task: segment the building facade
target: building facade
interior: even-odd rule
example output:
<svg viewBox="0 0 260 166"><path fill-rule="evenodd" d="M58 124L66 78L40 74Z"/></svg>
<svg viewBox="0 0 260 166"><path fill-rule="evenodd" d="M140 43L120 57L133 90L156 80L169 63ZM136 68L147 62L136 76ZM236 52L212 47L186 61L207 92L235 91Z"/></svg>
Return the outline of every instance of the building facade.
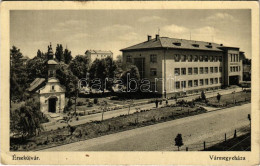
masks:
<svg viewBox="0 0 260 166"><path fill-rule="evenodd" d="M149 35L147 41L141 43L121 50L123 54L123 63L136 65L139 70L141 78L150 80L151 86L151 90L165 97L197 92L204 90L209 90L219 88L222 86L227 86L237 84L242 80L242 61L240 57L240 52L238 47L227 47L222 44L218 44L214 43L163 37L156 36L153 40Z"/></svg>
<svg viewBox="0 0 260 166"><path fill-rule="evenodd" d="M103 59L107 57L109 57L113 58L113 53L110 51L94 50L87 50L85 53L85 55L89 58L90 62L91 63L97 59Z"/></svg>
<svg viewBox="0 0 260 166"><path fill-rule="evenodd" d="M48 69L48 77L47 79L43 78L37 78L30 84L30 88L27 90L32 93L30 94L37 95L38 98L39 96L40 104L40 108L41 112L46 113L63 113L65 105L65 87L61 85L59 81L56 77L56 71L58 63L54 60L54 55L51 46L52 45L48 46L48 57L50 57L51 58L47 61Z"/></svg>

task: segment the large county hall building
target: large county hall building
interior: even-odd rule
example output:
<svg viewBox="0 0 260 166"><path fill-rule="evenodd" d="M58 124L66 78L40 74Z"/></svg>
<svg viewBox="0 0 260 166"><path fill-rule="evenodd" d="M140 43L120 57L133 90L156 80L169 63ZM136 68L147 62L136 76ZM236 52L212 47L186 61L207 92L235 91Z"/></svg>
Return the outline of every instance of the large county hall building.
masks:
<svg viewBox="0 0 260 166"><path fill-rule="evenodd" d="M245 54L236 47L230 47L215 43L180 39L164 37L160 37L158 35L153 39L149 35L147 41L126 48L121 50L123 53L123 64L136 65L139 70L140 75L142 79L149 79L151 84L152 90L165 97L190 93L197 93L202 90L208 90L220 88L222 86L227 86L237 84L242 80L242 55Z"/></svg>

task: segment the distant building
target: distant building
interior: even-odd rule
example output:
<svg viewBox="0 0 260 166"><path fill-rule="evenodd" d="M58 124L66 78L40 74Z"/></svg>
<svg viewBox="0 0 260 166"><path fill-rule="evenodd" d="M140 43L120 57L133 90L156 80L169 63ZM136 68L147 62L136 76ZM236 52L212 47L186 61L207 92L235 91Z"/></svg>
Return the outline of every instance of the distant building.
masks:
<svg viewBox="0 0 260 166"><path fill-rule="evenodd" d="M165 97L194 93L204 90L218 89L222 86L226 86L239 84L239 82L243 80L242 61L240 58L240 51L238 47L230 47L210 42L206 42L163 37L157 36L153 39L149 35L147 41L122 49L123 55L123 64L135 64L139 70L141 78L149 79L151 83L151 90Z"/></svg>
<svg viewBox="0 0 260 166"><path fill-rule="evenodd" d="M109 57L113 58L113 53L110 51L94 50L87 50L85 53L85 55L89 58L91 63L97 59L103 59L107 57Z"/></svg>
<svg viewBox="0 0 260 166"><path fill-rule="evenodd" d="M64 87L60 84L58 79L56 77L56 71L58 63L55 60L51 45L49 46L48 47L48 54L50 58L47 63L48 65L48 76L47 80L44 78L37 78L31 83L29 89L27 90L33 94L36 94L40 99L40 108L43 113L61 113L64 111L65 103L65 87Z"/></svg>

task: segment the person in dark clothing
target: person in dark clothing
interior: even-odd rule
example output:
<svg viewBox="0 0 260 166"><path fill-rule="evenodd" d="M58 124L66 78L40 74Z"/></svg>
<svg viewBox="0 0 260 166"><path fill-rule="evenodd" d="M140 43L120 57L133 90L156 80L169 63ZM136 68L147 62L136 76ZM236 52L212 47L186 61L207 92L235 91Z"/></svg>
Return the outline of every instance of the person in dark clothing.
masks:
<svg viewBox="0 0 260 166"><path fill-rule="evenodd" d="M156 108L158 108L158 99L156 99L155 104L156 104Z"/></svg>

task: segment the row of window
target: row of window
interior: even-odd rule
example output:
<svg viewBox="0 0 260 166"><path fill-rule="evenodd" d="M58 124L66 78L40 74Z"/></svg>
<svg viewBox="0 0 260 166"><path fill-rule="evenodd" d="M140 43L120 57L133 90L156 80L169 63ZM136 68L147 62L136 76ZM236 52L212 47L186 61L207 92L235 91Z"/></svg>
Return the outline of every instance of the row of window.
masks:
<svg viewBox="0 0 260 166"><path fill-rule="evenodd" d="M196 80L180 81L176 81L175 84L175 88L178 89L182 88L186 88L186 83L188 83L188 86L189 88L194 87L207 85L211 85L215 84L222 83L222 77L217 78L203 79Z"/></svg>
<svg viewBox="0 0 260 166"><path fill-rule="evenodd" d="M239 58L238 54L230 54L230 61L233 62L239 62Z"/></svg>
<svg viewBox="0 0 260 166"><path fill-rule="evenodd" d="M211 73L215 73L222 72L222 67L201 67L197 68L199 67L195 67L193 68L188 68L188 75L190 75L194 74L194 75L198 74L198 70L199 70L199 74L208 74L209 72ZM174 75L178 76L179 75L186 75L186 68L175 68L174 73ZM210 72L209 70L210 68Z"/></svg>
<svg viewBox="0 0 260 166"><path fill-rule="evenodd" d="M186 61L190 62L194 61L192 62L199 62L197 61L204 62L222 62L222 56L205 55L185 55L175 54L174 56L174 60L177 62L186 62Z"/></svg>
<svg viewBox="0 0 260 166"><path fill-rule="evenodd" d="M210 61L211 62L222 62L222 56L216 56L200 55L185 55L175 54L174 56L174 60L177 62L186 62L186 61L190 62L194 61L195 62L199 62L197 61L204 62L202 61L206 62ZM155 54L151 54L150 57L150 62L153 63L157 63L157 55ZM132 57L131 55L127 55L126 60L126 62L128 62L132 63Z"/></svg>
<svg viewBox="0 0 260 166"><path fill-rule="evenodd" d="M230 72L237 72L241 70L240 67L241 66L231 66L230 68Z"/></svg>

